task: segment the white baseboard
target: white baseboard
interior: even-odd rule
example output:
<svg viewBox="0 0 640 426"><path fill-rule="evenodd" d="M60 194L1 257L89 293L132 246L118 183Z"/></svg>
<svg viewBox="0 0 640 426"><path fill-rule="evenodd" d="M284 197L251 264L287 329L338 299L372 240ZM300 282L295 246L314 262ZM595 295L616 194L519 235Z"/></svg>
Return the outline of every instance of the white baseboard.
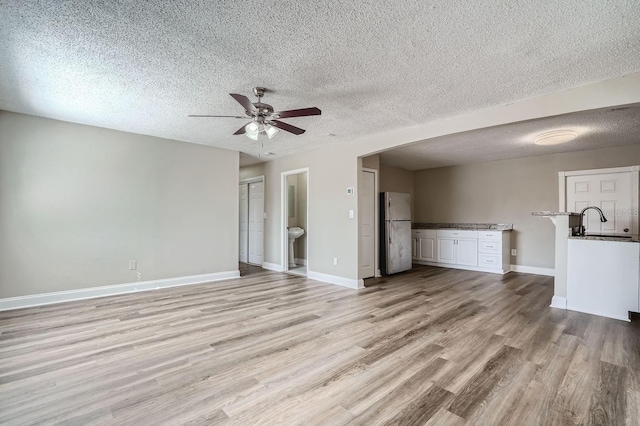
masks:
<svg viewBox="0 0 640 426"><path fill-rule="evenodd" d="M485 268L477 266L470 266L453 264L433 262L427 261L416 260L412 260L413 265L414 264L432 266L444 268L457 269L473 271L481 272L485 272L497 274L507 274L511 270L504 270L501 268L493 269L495 268Z"/></svg>
<svg viewBox="0 0 640 426"><path fill-rule="evenodd" d="M566 297L557 296L553 295L550 307L562 309L567 309L567 301Z"/></svg>
<svg viewBox="0 0 640 426"><path fill-rule="evenodd" d="M627 322L630 322L628 315L624 316L620 316L606 312L604 312L593 310L586 309L579 307L571 306L569 303L565 309L599 316L610 318Z"/></svg>
<svg viewBox="0 0 640 426"><path fill-rule="evenodd" d="M171 287L191 285L236 278L240 277L239 270L234 270L215 273L187 276L130 283L104 286L48 293L0 299L0 311L47 305L58 303L132 293Z"/></svg>
<svg viewBox="0 0 640 426"><path fill-rule="evenodd" d="M305 259L295 258L295 263L298 265L307 265L307 259Z"/></svg>
<svg viewBox="0 0 640 426"><path fill-rule="evenodd" d="M283 272L283 269L281 265L279 264L264 262L263 262L261 266L264 270L265 269L278 272Z"/></svg>
<svg viewBox="0 0 640 426"><path fill-rule="evenodd" d="M539 275L550 276L555 276L555 269L551 268L545 268L528 266L520 265L515 265L511 264L511 271L516 272L523 273L527 273Z"/></svg>
<svg viewBox="0 0 640 426"><path fill-rule="evenodd" d="M323 282L337 285L349 288L356 289L364 289L364 279L351 279L322 273L311 271L307 271L307 278L312 279Z"/></svg>

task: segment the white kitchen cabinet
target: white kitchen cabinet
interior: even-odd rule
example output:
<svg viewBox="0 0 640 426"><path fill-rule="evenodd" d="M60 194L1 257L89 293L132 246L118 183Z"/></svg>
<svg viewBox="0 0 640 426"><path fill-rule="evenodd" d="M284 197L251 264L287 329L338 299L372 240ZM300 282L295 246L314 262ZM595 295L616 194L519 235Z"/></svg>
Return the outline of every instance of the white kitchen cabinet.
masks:
<svg viewBox="0 0 640 426"><path fill-rule="evenodd" d="M418 260L417 248L418 246L418 239L417 232L413 230L412 231L411 241L412 253L412 259L413 261Z"/></svg>
<svg viewBox="0 0 640 426"><path fill-rule="evenodd" d="M510 231L486 231L447 229L412 229L412 257L414 263L421 264L504 274L510 271Z"/></svg>
<svg viewBox="0 0 640 426"><path fill-rule="evenodd" d="M457 246L457 264L471 266L477 266L478 262L477 239L467 238L461 238L456 240Z"/></svg>
<svg viewBox="0 0 640 426"><path fill-rule="evenodd" d="M412 232L412 259L415 261L436 262L436 230L418 230L414 229Z"/></svg>
<svg viewBox="0 0 640 426"><path fill-rule="evenodd" d="M628 241L607 241L569 238L568 242L567 261L567 309L621 320L629 322L629 312L640 312L639 294L640 272L638 267L640 259L640 243Z"/></svg>
<svg viewBox="0 0 640 426"><path fill-rule="evenodd" d="M445 237L437 236L437 263L456 264L456 252L455 239L451 237Z"/></svg>
<svg viewBox="0 0 640 426"><path fill-rule="evenodd" d="M510 233L507 231L478 231L478 266L484 270L491 272L495 271L501 273L505 273L510 271Z"/></svg>
<svg viewBox="0 0 640 426"><path fill-rule="evenodd" d="M457 265L474 266L478 266L477 235L477 231L455 230L437 230L437 262L442 263Z"/></svg>

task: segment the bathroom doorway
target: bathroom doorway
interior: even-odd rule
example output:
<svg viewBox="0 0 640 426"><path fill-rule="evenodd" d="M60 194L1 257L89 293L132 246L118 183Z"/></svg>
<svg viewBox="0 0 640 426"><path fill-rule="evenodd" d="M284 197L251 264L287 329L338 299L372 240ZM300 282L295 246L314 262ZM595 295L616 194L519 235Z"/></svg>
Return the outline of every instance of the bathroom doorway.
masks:
<svg viewBox="0 0 640 426"><path fill-rule="evenodd" d="M282 173L282 243L282 270L291 273L306 276L308 268L308 250L309 234L308 205L309 195L308 168L303 168Z"/></svg>

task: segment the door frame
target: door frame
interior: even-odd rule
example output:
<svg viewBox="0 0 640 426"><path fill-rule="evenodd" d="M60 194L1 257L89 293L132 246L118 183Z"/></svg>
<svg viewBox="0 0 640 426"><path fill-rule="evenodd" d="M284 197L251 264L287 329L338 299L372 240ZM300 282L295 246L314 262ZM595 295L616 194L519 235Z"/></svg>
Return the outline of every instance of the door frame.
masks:
<svg viewBox="0 0 640 426"><path fill-rule="evenodd" d="M262 175L254 177L241 179L238 183L238 186L243 185L247 185L251 183L259 182L263 182L263 236L264 234L264 224L265 218L264 218L266 199L265 192L266 194L265 175ZM247 264L249 264L249 233L247 228ZM249 212L250 195L248 191L247 195L248 195L247 203L248 202L247 212ZM264 236L263 238L262 247L263 261L264 263ZM238 240L239 242L240 230L238 226ZM240 195L238 192L238 200L240 199ZM239 251L238 253L238 260L239 258Z"/></svg>
<svg viewBox="0 0 640 426"><path fill-rule="evenodd" d="M310 190L310 174L309 167L302 168L283 172L281 172L281 229L281 262L280 267L283 272L289 270L288 253L288 236L287 227L288 213L287 214L288 199L287 176L306 173L307 179L307 197L306 201L307 207L306 217L307 229L304 230L307 235L305 244L307 259L307 275L310 269L309 241L308 232L311 227L309 218Z"/></svg>
<svg viewBox="0 0 640 426"><path fill-rule="evenodd" d="M601 174L624 173L630 173L631 209L637 208L640 197L640 165L633 166L584 170L572 171L558 171L559 183L559 212L566 212L567 207L566 186L567 177L573 176L596 175ZM631 233L638 236L639 225L637 212L631 211L632 215L636 218L631 220Z"/></svg>
<svg viewBox="0 0 640 426"><path fill-rule="evenodd" d="M361 167L361 172L370 172L374 174L374 245L375 243L374 252L374 277L382 277L379 265L379 189L379 170L365 167ZM358 194L358 211L360 211L360 198ZM358 234L359 242L360 244L360 229L358 229ZM360 265L358 265L358 273L360 273ZM360 217L357 218L360 222Z"/></svg>

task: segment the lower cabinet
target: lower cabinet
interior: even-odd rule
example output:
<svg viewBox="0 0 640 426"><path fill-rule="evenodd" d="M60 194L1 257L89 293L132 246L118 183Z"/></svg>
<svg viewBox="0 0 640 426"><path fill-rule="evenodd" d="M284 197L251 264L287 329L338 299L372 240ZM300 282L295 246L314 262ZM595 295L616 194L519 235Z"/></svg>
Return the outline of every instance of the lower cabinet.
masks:
<svg viewBox="0 0 640 426"><path fill-rule="evenodd" d="M442 229L436 230L412 229L412 255L414 263L474 270L504 274L510 271L510 231L483 231Z"/></svg>
<svg viewBox="0 0 640 426"><path fill-rule="evenodd" d="M436 262L436 230L412 230L412 257L414 261Z"/></svg>
<svg viewBox="0 0 640 426"><path fill-rule="evenodd" d="M477 231L437 230L437 262L455 265L478 266Z"/></svg>
<svg viewBox="0 0 640 426"><path fill-rule="evenodd" d="M510 270L510 233L502 231L478 231L478 258L480 267L490 269L496 269L505 273Z"/></svg>

